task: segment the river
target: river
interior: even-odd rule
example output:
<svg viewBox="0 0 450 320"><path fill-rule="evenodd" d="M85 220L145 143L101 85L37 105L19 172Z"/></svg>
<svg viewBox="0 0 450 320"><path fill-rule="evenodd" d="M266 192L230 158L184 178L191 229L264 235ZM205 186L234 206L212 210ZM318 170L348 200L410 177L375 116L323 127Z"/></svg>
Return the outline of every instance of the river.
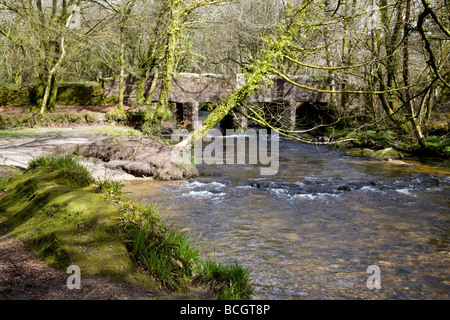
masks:
<svg viewBox="0 0 450 320"><path fill-rule="evenodd" d="M329 147L308 145L281 138L279 152L280 165L277 175L261 177L259 165L197 165L201 176L194 180L178 182L134 181L126 184L124 191L141 202L158 204L162 216L167 223L187 234L196 242L204 255L225 263L238 262L251 270L255 290L253 299L448 299L450 291L449 263L450 199L450 170L447 163L412 159L404 160L415 167L401 167L384 162L378 162L344 156L340 151ZM367 272L368 266L379 266L380 289L368 289L366 280L373 274Z"/></svg>

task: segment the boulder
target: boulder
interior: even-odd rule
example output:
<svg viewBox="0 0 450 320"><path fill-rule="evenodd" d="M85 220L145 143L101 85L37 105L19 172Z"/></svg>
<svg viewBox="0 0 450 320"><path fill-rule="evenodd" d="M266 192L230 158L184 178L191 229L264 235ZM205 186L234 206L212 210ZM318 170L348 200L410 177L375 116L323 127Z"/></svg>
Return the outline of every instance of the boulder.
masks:
<svg viewBox="0 0 450 320"><path fill-rule="evenodd" d="M387 148L385 149L376 151L374 154L374 158L378 159L379 160L390 160L401 159L402 157L401 153L397 151L392 148Z"/></svg>
<svg viewBox="0 0 450 320"><path fill-rule="evenodd" d="M363 157L372 159L381 160L393 160L400 159L403 157L401 153L397 151L392 148L387 148L382 150L378 150L376 151L369 149L365 148L363 149L351 149L345 152L344 155L349 156Z"/></svg>
<svg viewBox="0 0 450 320"><path fill-rule="evenodd" d="M399 160L394 160L390 159L386 162L388 163L399 167L414 167L417 165L407 163L403 161Z"/></svg>
<svg viewBox="0 0 450 320"><path fill-rule="evenodd" d="M181 158L172 154L173 148L158 141L150 137L124 136L117 136L90 144L76 146L73 152L87 158L93 158L101 160L106 168L118 170L121 170L136 177L151 177L158 180L180 180L193 178L199 175L197 168L192 163L188 162Z"/></svg>

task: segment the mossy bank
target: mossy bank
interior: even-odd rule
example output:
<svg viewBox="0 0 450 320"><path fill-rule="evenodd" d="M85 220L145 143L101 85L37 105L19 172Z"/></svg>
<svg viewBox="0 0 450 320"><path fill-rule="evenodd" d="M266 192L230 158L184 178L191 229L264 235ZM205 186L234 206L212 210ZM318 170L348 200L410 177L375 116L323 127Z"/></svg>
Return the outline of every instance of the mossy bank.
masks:
<svg viewBox="0 0 450 320"><path fill-rule="evenodd" d="M8 234L16 237L23 241L28 248L52 266L62 270L73 264L79 266L84 274L89 275L111 276L115 279L133 284L145 283L156 288L154 281L138 272L129 258L123 239L117 236L119 231L117 223L118 216L117 209L103 200L100 194L96 194L94 186L78 187L72 186L68 183L61 180L56 173L50 173L38 170L13 177L8 183L7 192L0 201L0 230L2 234Z"/></svg>
<svg viewBox="0 0 450 320"><path fill-rule="evenodd" d="M0 232L21 239L29 249L50 265L64 271L71 265L78 265L84 275L99 275L132 285L165 291L188 292L193 288L206 288L211 298L240 299L249 299L252 293L249 271L239 265L222 265L215 262L202 260L198 251L184 235L166 227L154 206L145 206L128 199L120 193L121 183L113 181L95 182L88 171L77 163L73 157L65 157L43 157L33 161L25 172L11 177L3 188L3 193L0 200Z"/></svg>

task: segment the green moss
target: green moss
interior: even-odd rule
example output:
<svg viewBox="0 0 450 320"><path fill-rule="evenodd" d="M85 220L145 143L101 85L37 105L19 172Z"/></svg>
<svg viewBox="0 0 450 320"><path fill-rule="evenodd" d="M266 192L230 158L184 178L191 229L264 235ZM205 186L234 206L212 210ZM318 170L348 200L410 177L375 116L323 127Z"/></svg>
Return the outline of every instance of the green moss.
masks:
<svg viewBox="0 0 450 320"><path fill-rule="evenodd" d="M91 124L95 123L96 121L95 117L94 116L91 112L87 112L89 113L86 113L84 117L86 122L86 123Z"/></svg>
<svg viewBox="0 0 450 320"><path fill-rule="evenodd" d="M443 117L440 119L433 119L432 123L430 123L428 130L429 133L433 135L443 135L447 134L450 130L449 125L450 122L449 119L442 119Z"/></svg>
<svg viewBox="0 0 450 320"><path fill-rule="evenodd" d="M101 106L105 105L105 99L103 89L99 84L93 83L63 83L58 85L58 93L56 101L56 104L63 105L73 105L96 106Z"/></svg>
<svg viewBox="0 0 450 320"><path fill-rule="evenodd" d="M18 175L22 173L22 170L18 168L14 167L4 166L0 166L0 192L5 191L7 190L10 183L10 181L13 177Z"/></svg>
<svg viewBox="0 0 450 320"><path fill-rule="evenodd" d="M132 283L136 278L134 274L136 271L129 257L123 240L120 235L117 222L118 214L116 208L107 204L101 196L93 192L95 187L75 188L60 183L51 175L45 174L41 170L34 173L28 173L15 178L11 183L10 192L0 200L0 226L3 232L9 233L24 241L27 247L52 266L63 270L73 264L78 265L85 275L108 275Z"/></svg>
<svg viewBox="0 0 450 320"><path fill-rule="evenodd" d="M344 152L344 155L351 156L369 158L379 160L400 159L403 157L401 153L397 151L392 148L388 148L380 150L375 151L367 148L364 148L360 149L351 149Z"/></svg>
<svg viewBox="0 0 450 320"><path fill-rule="evenodd" d="M403 158L402 154L392 148L387 148L385 149L376 151L374 154L374 157L379 160L399 159Z"/></svg>
<svg viewBox="0 0 450 320"><path fill-rule="evenodd" d="M117 108L113 110L106 113L105 118L106 121L109 122L125 123L125 125L128 121L128 116L126 110Z"/></svg>
<svg viewBox="0 0 450 320"><path fill-rule="evenodd" d="M30 94L28 86L19 86L13 85L15 86L0 86L0 106L20 107L25 106L30 106Z"/></svg>
<svg viewBox="0 0 450 320"><path fill-rule="evenodd" d="M119 100L120 99L116 96L109 96L111 97L107 97L105 100L105 103L108 104L117 104Z"/></svg>
<svg viewBox="0 0 450 320"><path fill-rule="evenodd" d="M60 125L77 124L88 123L90 124L95 122L95 118L91 115L84 114L66 113L48 113L42 114L35 112L27 112L29 113L16 114L12 114L0 115L0 127L5 128L33 128L39 126L47 126Z"/></svg>
<svg viewBox="0 0 450 320"><path fill-rule="evenodd" d="M107 135L130 135L141 136L144 134L138 130L133 129L129 128L115 127L108 127L104 127L88 130L88 133L102 134Z"/></svg>
<svg viewBox="0 0 450 320"><path fill-rule="evenodd" d="M58 86L58 91L55 104L64 105L104 106L106 102L103 89L98 83L60 83ZM45 87L41 85L8 86L0 86L0 106L20 107L21 106L39 105L42 97L44 93Z"/></svg>
<svg viewBox="0 0 450 320"><path fill-rule="evenodd" d="M154 121L155 111L153 104L149 106L145 105L141 105L129 110L120 109L116 109L111 111L106 114L105 118L106 122L109 122L132 127L143 135L156 136L160 135L161 126L165 123L159 123L159 124ZM175 113L171 111L167 111L174 117Z"/></svg>

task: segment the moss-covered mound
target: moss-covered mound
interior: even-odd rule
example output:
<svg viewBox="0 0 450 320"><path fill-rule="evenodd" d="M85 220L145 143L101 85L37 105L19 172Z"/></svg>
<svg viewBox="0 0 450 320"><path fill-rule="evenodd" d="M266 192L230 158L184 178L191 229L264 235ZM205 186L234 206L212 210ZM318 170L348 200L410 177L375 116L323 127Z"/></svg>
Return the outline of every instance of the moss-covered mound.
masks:
<svg viewBox="0 0 450 320"><path fill-rule="evenodd" d="M392 148L388 148L380 150L374 150L366 148L360 149L354 148L356 149L351 149L344 152L344 155L368 158L378 160L395 160L403 158L402 154Z"/></svg>
<svg viewBox="0 0 450 320"><path fill-rule="evenodd" d="M58 177L57 172L50 174L38 170L33 173L29 172L20 176L13 178L8 187L10 191L0 200L0 226L2 233L8 233L24 241L28 248L52 266L65 271L69 265L78 265L84 275L96 275L111 276L116 279L130 283L151 283L138 273L129 256L124 241L119 235L118 222L118 210L113 206L106 203L102 197L94 192L94 187L90 186L81 188L70 186Z"/></svg>

